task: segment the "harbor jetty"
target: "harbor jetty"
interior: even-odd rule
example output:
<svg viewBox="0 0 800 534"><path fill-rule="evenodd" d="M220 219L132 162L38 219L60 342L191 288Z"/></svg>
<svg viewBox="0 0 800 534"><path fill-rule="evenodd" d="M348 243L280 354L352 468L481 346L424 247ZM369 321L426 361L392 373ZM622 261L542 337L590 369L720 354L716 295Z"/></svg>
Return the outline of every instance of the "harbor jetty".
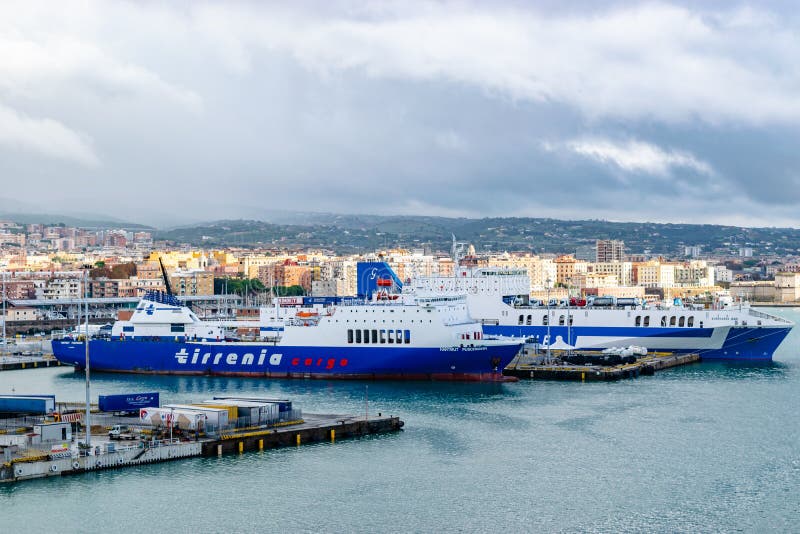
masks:
<svg viewBox="0 0 800 534"><path fill-rule="evenodd" d="M215 426L208 423L208 414L222 416L237 415L237 403L221 399L216 406L207 401L191 405L169 405L165 407L144 408L137 416L97 411L91 414L92 420L90 446L86 444L85 429L81 432L82 413L78 411L0 420L0 484L47 477L78 474L107 469L134 468L139 465L178 460L186 458L218 456L319 442L334 443L338 440L399 431L405 425L399 417L380 413L367 415L303 414L297 409L281 411L280 416L266 422L248 421L235 417L239 422ZM291 402L252 398L238 400L243 412L257 409L257 405L273 403L278 404ZM158 418L169 414L164 420L165 424L154 423L153 414ZM207 422L203 427L196 424L200 421ZM78 403L58 403L62 406Z"/></svg>
<svg viewBox="0 0 800 534"><path fill-rule="evenodd" d="M655 372L701 361L699 353L684 354L657 352L633 358L629 361L609 362L602 361L606 355L597 351L553 351L549 358L545 355L526 352L504 370L505 375L523 379L561 380L572 381L609 381L653 375Z"/></svg>

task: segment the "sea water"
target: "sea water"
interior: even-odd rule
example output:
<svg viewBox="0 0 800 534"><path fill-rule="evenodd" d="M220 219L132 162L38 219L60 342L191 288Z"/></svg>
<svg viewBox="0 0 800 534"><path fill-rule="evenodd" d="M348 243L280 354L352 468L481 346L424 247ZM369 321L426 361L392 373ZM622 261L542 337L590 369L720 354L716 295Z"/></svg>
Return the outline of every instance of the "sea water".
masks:
<svg viewBox="0 0 800 534"><path fill-rule="evenodd" d="M221 393L289 398L306 413L397 414L406 422L404 431L385 435L213 458L202 458L102 472L0 485L0 532L506 532L639 531L643 532L800 531L800 328L784 341L771 364L702 363L660 372L654 376L608 383L522 381L511 384L276 380L100 374L92 376L92 395L159 390L163 402L199 401ZM62 368L0 372L0 393L55 392L59 401L84 399L84 375ZM798 322L800 309L780 309L779 314Z"/></svg>

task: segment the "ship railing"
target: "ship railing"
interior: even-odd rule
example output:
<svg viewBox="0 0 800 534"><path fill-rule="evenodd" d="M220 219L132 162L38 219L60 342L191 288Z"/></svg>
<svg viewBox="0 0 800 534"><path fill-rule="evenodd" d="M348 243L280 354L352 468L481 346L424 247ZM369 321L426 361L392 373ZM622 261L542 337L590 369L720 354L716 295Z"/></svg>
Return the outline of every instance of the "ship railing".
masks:
<svg viewBox="0 0 800 534"><path fill-rule="evenodd" d="M747 308L749 315L754 317L771 320L776 322L788 324L792 324L792 322L788 320L778 316L758 311L751 308Z"/></svg>

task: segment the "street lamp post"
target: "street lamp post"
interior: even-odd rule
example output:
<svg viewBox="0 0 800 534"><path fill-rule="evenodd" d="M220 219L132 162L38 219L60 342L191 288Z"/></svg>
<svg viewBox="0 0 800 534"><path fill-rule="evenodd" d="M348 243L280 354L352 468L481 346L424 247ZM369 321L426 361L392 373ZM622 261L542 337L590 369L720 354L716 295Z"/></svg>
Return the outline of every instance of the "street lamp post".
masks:
<svg viewBox="0 0 800 534"><path fill-rule="evenodd" d="M84 270L84 301L85 323L84 341L85 349L85 374L86 404L85 408L86 430L86 442L87 452L91 448L91 437L90 382L89 338L89 319L88 296L88 290L89 270Z"/></svg>
<svg viewBox="0 0 800 534"><path fill-rule="evenodd" d="M549 277L546 281L546 287L547 309L547 334L546 363L550 365L551 359L551 334L550 325L551 321L550 304L550 285L552 281Z"/></svg>
<svg viewBox="0 0 800 534"><path fill-rule="evenodd" d="M5 356L7 352L7 341L6 322L7 318L6 313L6 300L7 296L6 287L6 279L7 273L4 271L2 274L2 302L3 324L3 356Z"/></svg>
<svg viewBox="0 0 800 534"><path fill-rule="evenodd" d="M572 346L571 337L571 325L572 321L571 314L571 277L566 277L567 287L567 328L567 343L570 347ZM569 348L567 353L571 353L571 348Z"/></svg>

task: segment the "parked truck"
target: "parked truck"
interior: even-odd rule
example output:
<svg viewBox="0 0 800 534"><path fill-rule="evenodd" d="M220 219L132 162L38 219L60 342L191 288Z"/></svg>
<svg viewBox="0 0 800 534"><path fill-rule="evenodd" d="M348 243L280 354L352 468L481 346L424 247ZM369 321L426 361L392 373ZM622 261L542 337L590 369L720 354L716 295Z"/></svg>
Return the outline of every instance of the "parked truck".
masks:
<svg viewBox="0 0 800 534"><path fill-rule="evenodd" d="M140 433L126 425L119 424L113 426L111 430L108 433L109 439L116 440L133 440L141 437Z"/></svg>

